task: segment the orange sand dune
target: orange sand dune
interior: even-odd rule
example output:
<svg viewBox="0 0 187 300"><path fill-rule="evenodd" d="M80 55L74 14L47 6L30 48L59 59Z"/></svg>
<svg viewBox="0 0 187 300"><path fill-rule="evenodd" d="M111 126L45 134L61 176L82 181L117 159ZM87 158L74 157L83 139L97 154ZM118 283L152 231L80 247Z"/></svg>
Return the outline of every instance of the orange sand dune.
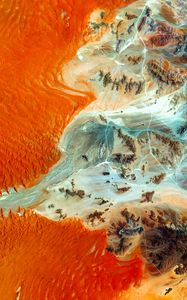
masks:
<svg viewBox="0 0 187 300"><path fill-rule="evenodd" d="M72 299L87 300L117 299L120 291L127 289L132 284L138 284L142 276L142 263L141 259L137 257L130 261L120 262L117 259L112 253L106 252L106 236L104 230L94 231L89 231L82 225L81 221L75 220L67 220L60 222L51 221L38 215L27 212L21 216L10 214L7 218L2 215L0 222L0 253L1 257L0 274L0 300L37 300L42 299L70 300Z"/></svg>
<svg viewBox="0 0 187 300"><path fill-rule="evenodd" d="M108 1L98 0L90 0L86 2L82 0L61 0L5 0L0 3L0 125L0 190L6 190L10 187L16 188L21 185L26 186L33 184L34 180L47 171L59 159L60 154L56 147L59 138L72 115L77 112L95 98L91 93L76 92L71 88L64 86L60 74L62 65L75 55L77 49L81 44L81 39L90 13L96 8L110 8L110 10L133 1L112 0Z"/></svg>

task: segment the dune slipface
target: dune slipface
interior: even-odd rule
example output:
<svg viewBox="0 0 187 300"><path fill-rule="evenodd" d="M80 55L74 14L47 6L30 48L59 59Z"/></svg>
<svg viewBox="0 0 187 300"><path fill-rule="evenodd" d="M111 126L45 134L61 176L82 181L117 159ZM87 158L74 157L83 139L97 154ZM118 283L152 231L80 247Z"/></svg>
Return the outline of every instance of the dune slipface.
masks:
<svg viewBox="0 0 187 300"><path fill-rule="evenodd" d="M10 213L7 218L2 217L0 221L1 232L5 233L1 240L1 268L0 272L3 276L0 289L0 293L1 299L97 299L117 299L119 294L124 288L128 288L132 284L138 284L142 276L142 260L137 255L130 261L119 262L115 255L105 251L106 245L106 235L104 230L90 231L84 227L80 220L69 220L62 222L55 222L27 211L20 215Z"/></svg>
<svg viewBox="0 0 187 300"><path fill-rule="evenodd" d="M83 0L57 1L4 0L0 4L0 71L0 206L1 210L0 223L0 300L72 300L109 300L160 300L164 299L179 300L187 298L187 105L187 3L182 0L161 1L146 0L128 1Z"/></svg>

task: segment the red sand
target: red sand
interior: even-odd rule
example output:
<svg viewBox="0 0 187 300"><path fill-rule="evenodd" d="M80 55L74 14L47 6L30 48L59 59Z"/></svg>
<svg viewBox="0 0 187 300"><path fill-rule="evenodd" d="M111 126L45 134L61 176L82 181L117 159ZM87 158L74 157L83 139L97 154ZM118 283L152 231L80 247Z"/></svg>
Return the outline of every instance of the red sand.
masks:
<svg viewBox="0 0 187 300"><path fill-rule="evenodd" d="M7 218L1 216L0 223L0 253L1 257L0 274L0 300L16 300L16 293L20 296L19 300L42 300L46 299L67 300L75 299L84 300L97 300L116 299L120 292L125 290L132 284L138 284L142 276L142 260L138 257L126 262L119 262L113 253L106 252L106 236L104 230L94 231L90 231L83 226L80 220L65 220L61 222L54 222L38 215L26 212L24 216L19 216L11 213Z"/></svg>
<svg viewBox="0 0 187 300"><path fill-rule="evenodd" d="M95 98L92 94L82 92L82 96L67 94L72 88L65 87L62 81L58 80L57 76L63 64L75 55L76 51L81 46L81 41L90 13L97 8L108 8L112 11L115 7L119 7L134 1L110 0L90 0L86 2L82 0L59 1L55 0L7 0L1 1L0 8L0 102L0 190L8 190L9 186L17 188L21 185L26 186L32 185L39 176L48 172L49 168L58 161L60 154L56 147L60 136L73 114L79 111ZM68 15L63 16L64 10Z"/></svg>

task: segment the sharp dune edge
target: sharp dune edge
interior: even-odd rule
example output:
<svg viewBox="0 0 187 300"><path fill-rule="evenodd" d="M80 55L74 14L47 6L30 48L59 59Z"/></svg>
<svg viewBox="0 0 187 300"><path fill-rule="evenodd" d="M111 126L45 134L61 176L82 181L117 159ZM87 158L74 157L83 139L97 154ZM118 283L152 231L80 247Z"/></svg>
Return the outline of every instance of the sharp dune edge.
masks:
<svg viewBox="0 0 187 300"><path fill-rule="evenodd" d="M0 4L0 142L0 257L0 300L165 300L187 300L187 102L187 45L187 3L182 0L154 1L90 0L86 2L81 0L2 0Z"/></svg>
<svg viewBox="0 0 187 300"><path fill-rule="evenodd" d="M29 211L24 211L20 210L18 214L14 214L10 212L8 217L4 217L2 212L0 223L0 230L2 233L0 246L1 262L0 273L2 277L0 287L0 296L1 300L20 299L100 299L118 299L121 291L128 288L132 284L138 285L143 274L143 261L136 253L132 260L121 262L112 254L106 251L106 235L104 230L90 231L85 228L80 220L72 219L56 223Z"/></svg>
<svg viewBox="0 0 187 300"><path fill-rule="evenodd" d="M17 189L21 186L30 186L42 174L46 174L51 166L59 160L60 154L56 147L64 128L68 123L71 117L94 99L94 95L90 92L75 90L65 85L61 79L61 71L64 64L73 57L82 43L82 38L89 15L95 8L100 7L114 9L124 4L124 1L89 1L86 6L83 1L52 1L46 0L40 1L6 0L1 2L0 7L1 16L0 25L0 40L1 44L0 59L1 76L0 81L1 116L0 135L1 144L0 173L0 189L7 191L12 187Z"/></svg>

